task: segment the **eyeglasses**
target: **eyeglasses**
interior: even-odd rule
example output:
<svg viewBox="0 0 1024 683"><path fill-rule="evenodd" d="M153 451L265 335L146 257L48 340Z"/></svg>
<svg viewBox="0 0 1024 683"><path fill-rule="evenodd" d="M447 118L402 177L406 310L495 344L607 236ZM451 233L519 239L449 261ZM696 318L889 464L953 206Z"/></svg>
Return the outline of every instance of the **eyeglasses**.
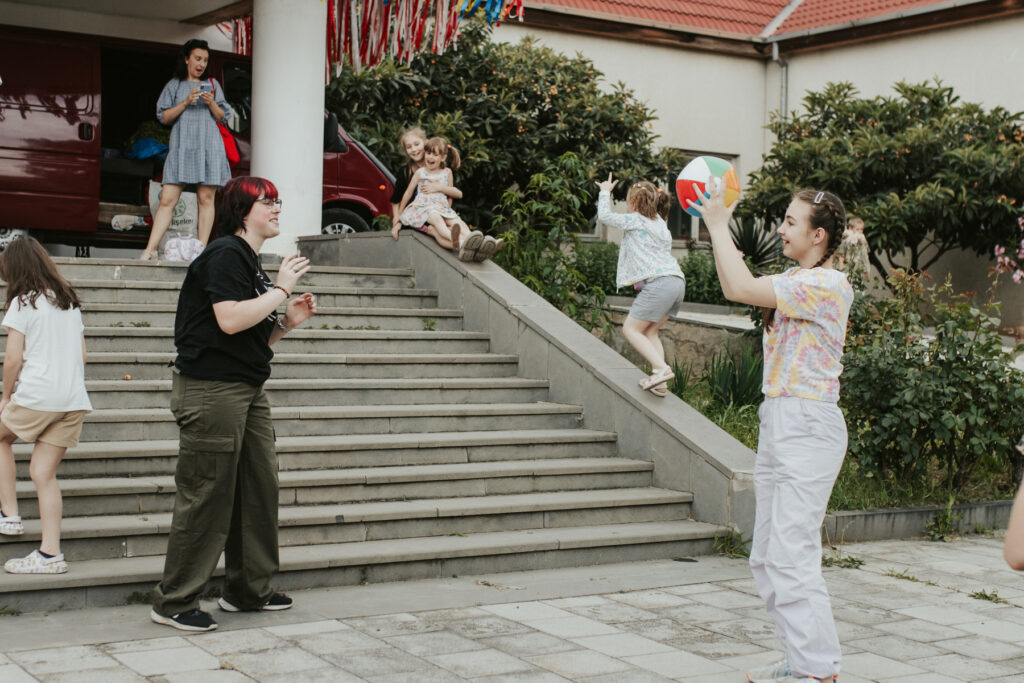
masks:
<svg viewBox="0 0 1024 683"><path fill-rule="evenodd" d="M281 209L284 201L279 198L274 199L266 198L261 198L256 200L257 201L270 208L274 208Z"/></svg>

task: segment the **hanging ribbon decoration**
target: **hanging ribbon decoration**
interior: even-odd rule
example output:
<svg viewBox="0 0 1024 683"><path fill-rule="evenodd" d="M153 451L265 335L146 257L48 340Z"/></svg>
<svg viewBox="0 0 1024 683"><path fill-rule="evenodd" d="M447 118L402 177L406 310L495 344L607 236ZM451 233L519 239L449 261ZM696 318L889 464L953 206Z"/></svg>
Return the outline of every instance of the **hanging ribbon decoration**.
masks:
<svg viewBox="0 0 1024 683"><path fill-rule="evenodd" d="M347 57L358 73L363 67L371 67L389 57L397 62L408 64L424 47L423 43L429 26L433 27L430 51L440 55L457 43L460 22L481 12L489 24L498 25L505 19L523 20L523 0L328 0L325 74L328 80L339 73ZM223 34L232 36L236 54L252 55L252 15L218 25Z"/></svg>

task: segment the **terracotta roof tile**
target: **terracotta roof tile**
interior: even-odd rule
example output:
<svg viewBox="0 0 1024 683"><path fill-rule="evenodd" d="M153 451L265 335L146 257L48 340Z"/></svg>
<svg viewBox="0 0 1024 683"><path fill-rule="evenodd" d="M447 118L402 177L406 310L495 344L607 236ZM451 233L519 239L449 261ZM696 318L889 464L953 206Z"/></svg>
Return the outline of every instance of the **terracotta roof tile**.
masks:
<svg viewBox="0 0 1024 683"><path fill-rule="evenodd" d="M530 8L559 8L583 15L611 15L646 22L673 25L685 30L686 28L751 36L759 34L770 21L787 5L789 0L552 0L534 0L527 3L526 12L528 18Z"/></svg>
<svg viewBox="0 0 1024 683"><path fill-rule="evenodd" d="M804 0L783 22L773 35L780 35L844 24L857 20L894 14L902 11L923 8L933 5L946 4L945 0Z"/></svg>

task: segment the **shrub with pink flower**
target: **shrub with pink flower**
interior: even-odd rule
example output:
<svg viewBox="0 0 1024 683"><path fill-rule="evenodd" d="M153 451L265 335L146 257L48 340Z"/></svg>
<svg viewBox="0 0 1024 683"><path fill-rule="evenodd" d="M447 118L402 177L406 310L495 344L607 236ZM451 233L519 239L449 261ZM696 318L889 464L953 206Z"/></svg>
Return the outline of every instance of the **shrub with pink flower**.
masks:
<svg viewBox="0 0 1024 683"><path fill-rule="evenodd" d="M1021 232L1021 239L1018 246L1009 248L1012 255L1007 255L1007 248L1001 245L997 245L994 249L994 254L996 258L997 262L993 269L996 274L1006 273L1010 273L1014 282L1019 284L1024 281L1024 217L1018 217L1018 226ZM1012 252L1016 249L1015 254Z"/></svg>

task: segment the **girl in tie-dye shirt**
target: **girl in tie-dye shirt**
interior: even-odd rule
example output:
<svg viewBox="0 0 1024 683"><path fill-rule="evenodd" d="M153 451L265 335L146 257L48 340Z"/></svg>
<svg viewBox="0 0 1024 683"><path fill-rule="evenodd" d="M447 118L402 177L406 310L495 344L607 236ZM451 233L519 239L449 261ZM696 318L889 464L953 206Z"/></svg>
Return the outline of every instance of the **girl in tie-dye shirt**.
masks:
<svg viewBox="0 0 1024 683"><path fill-rule="evenodd" d="M844 274L831 266L846 224L845 209L837 196L823 191L800 191L794 197L778 230L784 254L799 264L779 275L755 278L746 267L729 234L728 223L732 210L726 206L720 189L710 199L694 207L702 214L711 234L718 276L727 299L765 308L763 403L760 409L759 443L754 472L756 505L750 565L759 592L765 600L786 655L783 660L748 672L748 680L758 683L818 680L831 682L840 670L840 647L821 567L820 529L829 497L847 449L846 422L837 405L845 335L853 291Z"/></svg>

